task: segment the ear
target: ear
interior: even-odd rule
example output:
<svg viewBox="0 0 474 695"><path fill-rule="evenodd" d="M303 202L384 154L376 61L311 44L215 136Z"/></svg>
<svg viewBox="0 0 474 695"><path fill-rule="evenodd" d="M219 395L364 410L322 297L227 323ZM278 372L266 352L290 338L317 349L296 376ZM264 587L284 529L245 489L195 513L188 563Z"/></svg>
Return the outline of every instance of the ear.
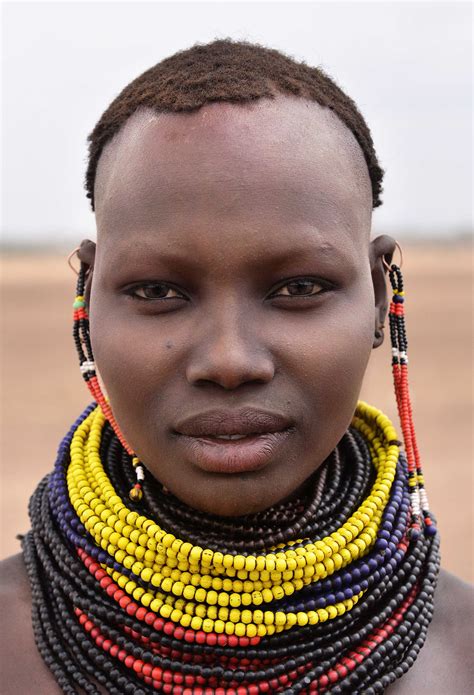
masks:
<svg viewBox="0 0 474 695"><path fill-rule="evenodd" d="M89 305L90 294L96 250L96 243L88 239L84 239L80 245L77 253L78 257L82 263L87 265L88 267L86 271L86 281L84 294L86 305Z"/></svg>
<svg viewBox="0 0 474 695"><path fill-rule="evenodd" d="M387 235L382 235L371 241L369 251L372 279L374 290L375 307L374 324L374 337L373 348L379 347L383 343L384 337L383 330L388 309L388 302L386 276L387 270L383 263L383 258L390 265L396 245L395 239Z"/></svg>

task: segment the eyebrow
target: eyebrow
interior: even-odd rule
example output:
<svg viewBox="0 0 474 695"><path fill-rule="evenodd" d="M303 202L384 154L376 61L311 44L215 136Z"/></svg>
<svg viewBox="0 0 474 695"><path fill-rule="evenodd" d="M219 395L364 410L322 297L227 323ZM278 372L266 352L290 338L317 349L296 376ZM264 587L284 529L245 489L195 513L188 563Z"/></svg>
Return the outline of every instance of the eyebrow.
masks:
<svg viewBox="0 0 474 695"><path fill-rule="evenodd" d="M285 251L273 252L271 247L267 248L264 253L259 253L257 257L251 259L249 266L258 269L263 263L277 270L290 264L313 261L350 265L354 262L350 255L328 241L324 241L311 247L308 245L302 246L301 242L295 246L289 246ZM143 266L144 262L151 267L157 264L179 269L185 272L194 272L200 269L201 265L189 252L180 253L176 250L168 250L158 251L152 244L133 244L122 249L115 247L118 258L114 259L117 265L125 264L130 267L135 264Z"/></svg>

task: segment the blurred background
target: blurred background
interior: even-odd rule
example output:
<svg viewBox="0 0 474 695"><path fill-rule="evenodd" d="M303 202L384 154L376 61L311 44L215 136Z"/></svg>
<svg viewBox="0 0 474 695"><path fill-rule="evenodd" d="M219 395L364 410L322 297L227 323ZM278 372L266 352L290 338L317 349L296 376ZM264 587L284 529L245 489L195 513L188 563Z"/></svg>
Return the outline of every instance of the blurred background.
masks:
<svg viewBox="0 0 474 695"><path fill-rule="evenodd" d="M373 234L390 233L403 244L412 391L417 430L429 496L441 529L443 566L463 578L474 582L473 549L468 540L473 532L472 225L472 4L465 2L174 2L3 2L2 7L2 76L1 355L2 399L1 422L2 502L0 559L20 549L16 534L28 530L27 500L40 478L52 468L58 443L89 400L77 366L71 334L75 277L65 262L67 255L84 237L95 238L95 222L83 190L88 134L106 107L130 80L168 55L193 44L227 36L261 43L323 68L355 100L369 124L385 174L384 205L373 214ZM386 411L398 425L391 380L389 343L374 351L361 396Z"/></svg>

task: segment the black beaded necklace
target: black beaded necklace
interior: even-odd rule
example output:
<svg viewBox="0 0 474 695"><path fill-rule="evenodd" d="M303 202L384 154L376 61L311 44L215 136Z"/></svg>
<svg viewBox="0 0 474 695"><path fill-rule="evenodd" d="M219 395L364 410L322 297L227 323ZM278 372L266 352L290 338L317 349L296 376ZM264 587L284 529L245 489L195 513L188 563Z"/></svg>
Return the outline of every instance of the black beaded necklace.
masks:
<svg viewBox="0 0 474 695"><path fill-rule="evenodd" d="M389 268L394 294L390 309L394 380L406 451L402 450L391 422L378 410L360 401L350 428L307 485L290 499L258 514L230 520L191 510L149 475L135 483L133 466L138 461L125 441L97 379L88 332L88 319L83 294L86 267L81 266L74 310L74 334L84 377L96 401L84 411L61 442L54 471L41 482L30 501L31 530L23 539L24 556L32 588L34 633L40 654L65 693L100 693L99 686L112 695L162 693L174 695L257 695L261 693L381 693L412 666L424 642L433 611L433 599L439 568L439 539L429 510L414 432L408 390L403 281L398 266Z"/></svg>

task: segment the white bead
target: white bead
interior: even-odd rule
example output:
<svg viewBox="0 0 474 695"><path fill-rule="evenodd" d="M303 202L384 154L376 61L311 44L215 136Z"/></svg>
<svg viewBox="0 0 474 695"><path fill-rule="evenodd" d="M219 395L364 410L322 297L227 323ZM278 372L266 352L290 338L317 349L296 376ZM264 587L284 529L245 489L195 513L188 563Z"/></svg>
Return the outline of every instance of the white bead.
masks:
<svg viewBox="0 0 474 695"><path fill-rule="evenodd" d="M422 509L427 511L429 510L429 506L427 494L425 489L421 487L420 491L420 495L421 505Z"/></svg>
<svg viewBox="0 0 474 695"><path fill-rule="evenodd" d="M412 511L416 516L420 515L420 501L418 488L417 490L410 493L410 499L411 503Z"/></svg>

